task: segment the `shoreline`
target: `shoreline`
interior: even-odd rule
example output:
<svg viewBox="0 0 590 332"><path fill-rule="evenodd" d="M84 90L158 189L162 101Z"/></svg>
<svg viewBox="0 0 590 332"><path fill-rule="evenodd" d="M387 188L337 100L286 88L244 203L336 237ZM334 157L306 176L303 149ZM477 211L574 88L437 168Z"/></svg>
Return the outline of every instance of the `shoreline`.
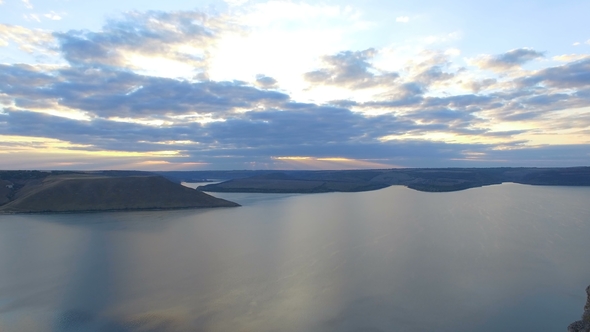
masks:
<svg viewBox="0 0 590 332"><path fill-rule="evenodd" d="M164 211L179 210L202 209L210 209L227 208L231 208L242 207L237 202L235 206L222 206L200 207L184 207L162 208L148 208L126 209L116 209L94 210L79 210L57 211L28 211L22 212L0 211L0 216L5 215L35 215L58 214L87 214L109 212L129 212L152 211Z"/></svg>

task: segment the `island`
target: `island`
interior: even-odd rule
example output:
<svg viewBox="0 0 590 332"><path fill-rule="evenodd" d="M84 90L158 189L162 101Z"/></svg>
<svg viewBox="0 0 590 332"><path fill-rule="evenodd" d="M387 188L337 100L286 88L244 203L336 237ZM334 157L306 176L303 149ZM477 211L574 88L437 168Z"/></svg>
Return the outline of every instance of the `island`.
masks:
<svg viewBox="0 0 590 332"><path fill-rule="evenodd" d="M0 213L56 213L79 212L120 211L228 207L240 206L239 204L214 197L203 192L186 187L158 175L146 172L99 171L95 172L78 172L56 171L47 172L37 171L0 171Z"/></svg>

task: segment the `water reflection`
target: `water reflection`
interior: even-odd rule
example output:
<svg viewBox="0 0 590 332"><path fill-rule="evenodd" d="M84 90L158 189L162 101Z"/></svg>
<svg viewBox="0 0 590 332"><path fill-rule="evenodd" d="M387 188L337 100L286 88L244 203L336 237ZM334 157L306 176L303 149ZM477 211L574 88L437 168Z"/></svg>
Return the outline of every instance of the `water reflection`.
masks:
<svg viewBox="0 0 590 332"><path fill-rule="evenodd" d="M583 289L590 279L590 266L583 263L590 248L587 199L589 188L532 187L508 184L445 194L428 194L397 187L372 192L302 195L218 194L245 206L235 209L219 209L41 216L3 216L0 220L0 331L6 331L353 331L444 331L559 330L577 318Z"/></svg>

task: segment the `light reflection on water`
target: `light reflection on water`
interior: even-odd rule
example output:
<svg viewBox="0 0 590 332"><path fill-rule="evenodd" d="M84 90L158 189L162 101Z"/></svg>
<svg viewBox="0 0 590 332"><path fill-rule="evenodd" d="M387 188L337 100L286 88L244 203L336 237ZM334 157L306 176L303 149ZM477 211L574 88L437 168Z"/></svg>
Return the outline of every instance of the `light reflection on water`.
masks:
<svg viewBox="0 0 590 332"><path fill-rule="evenodd" d="M366 193L339 193L304 195L242 194L214 194L243 204L241 208L84 214L0 216L0 331L396 331L456 331L563 330L582 313L585 286L590 282L590 265L586 257L590 249L590 207L587 203L590 188L540 187L506 184L450 193L422 193L397 186Z"/></svg>

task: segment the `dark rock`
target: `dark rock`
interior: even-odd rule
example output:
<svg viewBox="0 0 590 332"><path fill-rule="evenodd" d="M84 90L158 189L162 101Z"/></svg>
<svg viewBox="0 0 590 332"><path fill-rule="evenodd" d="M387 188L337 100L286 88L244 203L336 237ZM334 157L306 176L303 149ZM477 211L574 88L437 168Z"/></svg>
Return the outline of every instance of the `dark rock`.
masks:
<svg viewBox="0 0 590 332"><path fill-rule="evenodd" d="M590 332L590 287L589 285L586 289L587 297L586 303L584 307L584 312L582 316L582 320L574 322L568 326L568 332Z"/></svg>

